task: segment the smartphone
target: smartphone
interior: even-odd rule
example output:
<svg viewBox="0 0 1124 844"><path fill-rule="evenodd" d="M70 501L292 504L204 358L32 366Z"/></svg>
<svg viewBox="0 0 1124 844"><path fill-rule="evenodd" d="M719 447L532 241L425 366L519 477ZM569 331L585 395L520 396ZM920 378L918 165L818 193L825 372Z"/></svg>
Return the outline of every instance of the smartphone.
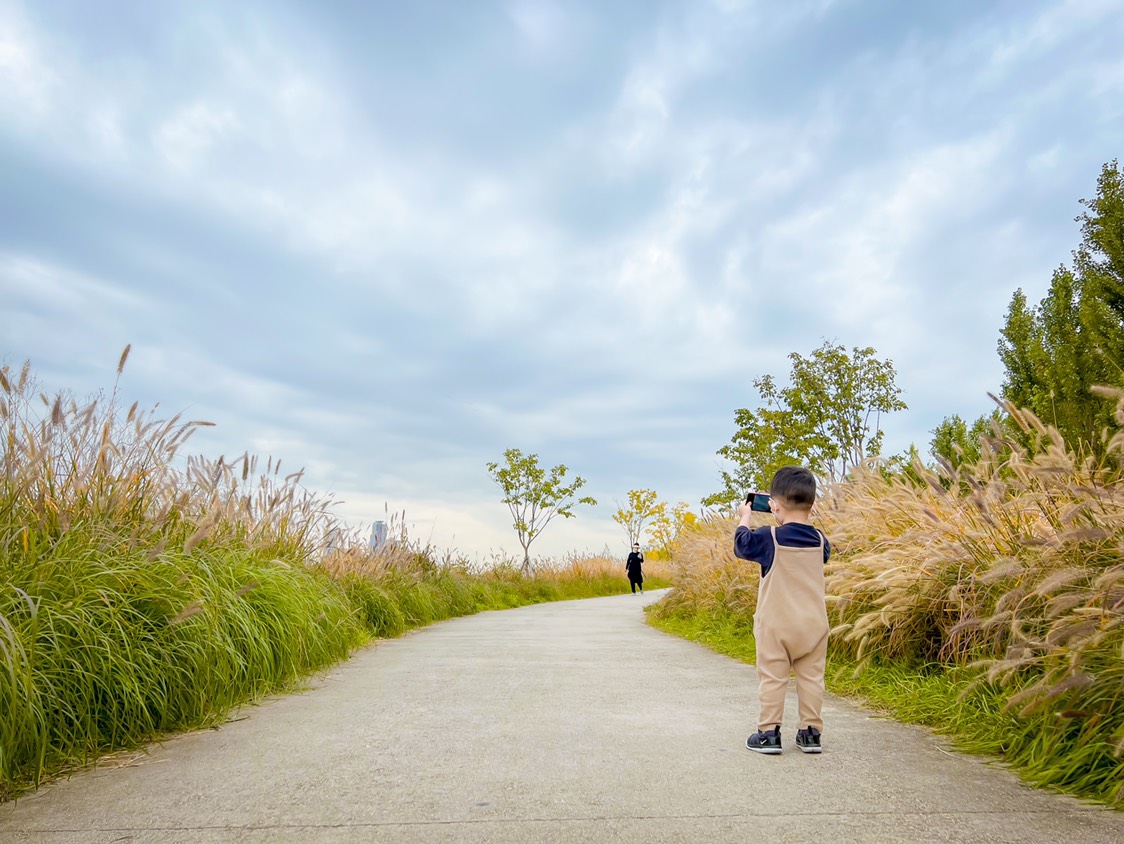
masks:
<svg viewBox="0 0 1124 844"><path fill-rule="evenodd" d="M745 500L750 505L750 509L757 512L771 513L770 500L770 496L765 493L750 493Z"/></svg>

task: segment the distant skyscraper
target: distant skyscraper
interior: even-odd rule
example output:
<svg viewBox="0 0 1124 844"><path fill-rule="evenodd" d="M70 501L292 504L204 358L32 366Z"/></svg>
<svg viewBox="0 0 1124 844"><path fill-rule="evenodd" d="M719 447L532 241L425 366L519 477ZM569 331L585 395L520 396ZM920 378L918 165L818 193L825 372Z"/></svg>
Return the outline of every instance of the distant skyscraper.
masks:
<svg viewBox="0 0 1124 844"><path fill-rule="evenodd" d="M323 550L324 556L329 556L342 548L344 537L343 532L338 528L332 528L325 537L324 541Z"/></svg>
<svg viewBox="0 0 1124 844"><path fill-rule="evenodd" d="M370 540L370 546L373 550L377 550L383 547L387 541L387 525L385 521L379 520L373 523Z"/></svg>

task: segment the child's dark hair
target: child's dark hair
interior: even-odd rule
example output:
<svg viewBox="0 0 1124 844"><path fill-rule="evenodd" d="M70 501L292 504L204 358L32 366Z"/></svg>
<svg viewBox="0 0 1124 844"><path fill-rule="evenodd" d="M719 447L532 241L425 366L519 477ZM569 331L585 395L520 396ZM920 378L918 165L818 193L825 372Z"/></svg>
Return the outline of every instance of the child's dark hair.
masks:
<svg viewBox="0 0 1124 844"><path fill-rule="evenodd" d="M778 470L772 480L769 491L772 498L779 499L781 503L794 508L811 508L815 502L816 494L816 483L815 478L811 471L803 467L795 466L786 466Z"/></svg>

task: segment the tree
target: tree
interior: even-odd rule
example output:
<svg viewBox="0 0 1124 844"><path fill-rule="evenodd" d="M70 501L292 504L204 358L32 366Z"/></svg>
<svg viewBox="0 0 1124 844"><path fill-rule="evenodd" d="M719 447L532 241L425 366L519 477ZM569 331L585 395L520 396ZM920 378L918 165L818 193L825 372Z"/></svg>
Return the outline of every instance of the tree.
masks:
<svg viewBox="0 0 1124 844"><path fill-rule="evenodd" d="M1088 311L1085 315L1085 322L1096 346L1109 360L1119 383L1124 357L1124 183L1117 159L1102 166L1095 199L1080 201L1087 210L1075 219L1082 225L1082 242L1075 254L1075 270L1088 292Z"/></svg>
<svg viewBox="0 0 1124 844"><path fill-rule="evenodd" d="M548 472L539 466L537 454L524 455L520 449L507 449L504 453L504 465L492 461L486 464L490 476L503 492L503 503L507 504L514 520L513 525L524 552L522 568L524 574L529 574L531 570L529 547L555 517L574 518L573 508L579 504L596 505L596 500L588 496L577 498L577 493L585 484L585 480L578 475L568 484L564 483L569 469L563 465L556 465Z"/></svg>
<svg viewBox="0 0 1124 844"><path fill-rule="evenodd" d="M927 483L924 474L928 468L922 459L916 444L911 443L907 450L901 454L890 456L880 463L879 469L883 477L887 480L899 478L917 487L925 487Z"/></svg>
<svg viewBox="0 0 1124 844"><path fill-rule="evenodd" d="M1091 385L1110 382L1111 376L1105 357L1098 353L1095 339L1089 327L1089 316L1096 306L1082 280L1066 267L1059 267L1054 273L1048 294L1035 309L1029 308L1021 289L1014 295L1001 336L998 353L1008 373L1002 389L1003 398L1020 408L1027 408L1059 431L1065 440L1075 446L1083 444L1100 454L1101 431L1111 420L1112 404L1090 392Z"/></svg>
<svg viewBox="0 0 1124 844"><path fill-rule="evenodd" d="M721 470L723 490L703 499L702 503L706 506L728 504L741 500L748 490L766 490L777 469L787 465L811 465L813 448L810 430L801 429L788 412L767 407L755 410L739 409L734 412L737 429L730 443L718 450L717 454L732 464L732 471Z"/></svg>
<svg viewBox="0 0 1124 844"><path fill-rule="evenodd" d="M1075 219L1082 225L1082 241L1075 253L1072 267L1060 266L1055 270L1046 297L1035 307L1030 306L1021 288L1013 295L997 349L1006 371L1001 396L1017 407L1026 408L1057 430L1072 447L1086 449L1097 458L1105 456L1104 429L1113 423L1114 404L1090 390L1097 385L1124 386L1124 231L1124 187L1116 160L1103 166L1096 199L1080 201L1087 210Z"/></svg>
<svg viewBox="0 0 1124 844"><path fill-rule="evenodd" d="M777 469L785 465L801 464L834 483L866 458L880 454L883 434L880 426L882 415L907 408L900 395L892 360L878 360L872 347L854 347L849 354L843 346L826 341L808 357L791 353L790 386L781 389L771 375L765 375L752 382L766 406L753 410L743 408L734 412L737 430L730 443L717 452L735 465L732 472L722 471L724 490L704 499L703 504L723 504L738 500L750 489L765 489Z"/></svg>
<svg viewBox="0 0 1124 844"><path fill-rule="evenodd" d="M629 546L639 543L644 525L657 513L658 505L656 491L648 489L634 490L627 492L628 503L627 508L622 506L612 515L613 520L622 526L628 534Z"/></svg>
<svg viewBox="0 0 1124 844"><path fill-rule="evenodd" d="M660 555L666 558L670 558L672 545L683 529L689 525L694 524L697 520L688 503L682 501L672 506L665 502L659 502L656 506L656 510L652 523L652 537Z"/></svg>
<svg viewBox="0 0 1124 844"><path fill-rule="evenodd" d="M1001 420L999 411L995 411L989 416L985 415L979 416L970 426L957 414L947 417L931 432L933 437L930 443L930 454L954 471L962 466L978 463L981 456L983 439L992 435L993 425Z"/></svg>

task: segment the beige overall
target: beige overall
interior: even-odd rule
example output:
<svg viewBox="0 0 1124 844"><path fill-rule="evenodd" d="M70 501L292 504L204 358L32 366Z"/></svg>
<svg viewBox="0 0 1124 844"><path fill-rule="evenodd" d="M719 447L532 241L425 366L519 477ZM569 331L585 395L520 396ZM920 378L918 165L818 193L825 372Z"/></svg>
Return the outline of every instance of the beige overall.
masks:
<svg viewBox="0 0 1124 844"><path fill-rule="evenodd" d="M795 672L799 709L800 728L813 727L822 731L821 709L824 693L824 672L829 627L825 603L823 534L817 547L800 548L778 545L775 530L771 528L774 549L774 561L768 573L760 582L754 625L756 644L756 665L759 678L759 730L769 730L782 724L785 699L790 674Z"/></svg>

